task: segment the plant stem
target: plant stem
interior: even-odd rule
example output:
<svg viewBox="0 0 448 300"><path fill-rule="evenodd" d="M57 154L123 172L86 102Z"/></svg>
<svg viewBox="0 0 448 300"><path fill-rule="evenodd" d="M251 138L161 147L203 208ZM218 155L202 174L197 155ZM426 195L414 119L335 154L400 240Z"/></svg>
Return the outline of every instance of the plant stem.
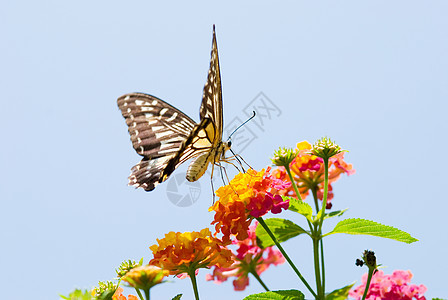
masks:
<svg viewBox="0 0 448 300"><path fill-rule="evenodd" d="M365 300L366 297L369 289L371 280L373 275L373 273L375 270L375 268L370 268L369 266L368 278L366 283L366 287L363 295L362 300Z"/></svg>
<svg viewBox="0 0 448 300"><path fill-rule="evenodd" d="M324 188L323 203L321 209L322 213L320 218L318 231L321 232L321 230L324 218L327 201L328 193L328 178L329 168L328 164L329 162L328 158L324 158L325 177L324 180Z"/></svg>
<svg viewBox="0 0 448 300"><path fill-rule="evenodd" d="M320 299L324 299L322 294L321 277L320 273L319 256L319 245L320 235L318 231L317 236L313 235L313 247L314 265L315 271L316 287L318 294L318 298Z"/></svg>
<svg viewBox="0 0 448 300"><path fill-rule="evenodd" d="M298 270L282 247L273 234L267 225L261 217L258 217L257 220L262 226L269 235L275 244L288 262L293 269L297 275L308 289L315 298L317 298L317 296L305 279Z"/></svg>
<svg viewBox="0 0 448 300"><path fill-rule="evenodd" d="M189 275L191 279L196 300L199 300L199 295L198 291L196 278L195 269L192 268L188 274Z"/></svg>
<svg viewBox="0 0 448 300"><path fill-rule="evenodd" d="M325 275L324 258L324 251L323 244L323 240L321 237L320 241L321 251L321 270L322 286L322 293L325 294Z"/></svg>
<svg viewBox="0 0 448 300"><path fill-rule="evenodd" d="M289 177L295 192L298 199L298 200L303 201L301 197L300 192L298 190L297 186L293 177L291 173L289 165L287 166L285 166L285 168Z"/></svg>
<svg viewBox="0 0 448 300"><path fill-rule="evenodd" d="M318 187L316 185L315 187L311 189L313 196L315 206L316 210L317 213L319 210L318 199L317 195L317 191Z"/></svg>
<svg viewBox="0 0 448 300"><path fill-rule="evenodd" d="M325 273L324 258L323 245L323 241L322 237L319 238L320 250L320 257L321 267L320 265L321 271L321 295L324 295L325 293ZM311 189L312 190L313 198L315 203L316 209L316 211L319 211L318 203L317 188L318 187ZM318 231L319 235L321 234L321 231ZM316 230L318 230L317 227Z"/></svg>
<svg viewBox="0 0 448 300"><path fill-rule="evenodd" d="M140 299L143 300L144 299L142 294L141 293L139 289L135 288L136 291Z"/></svg>
<svg viewBox="0 0 448 300"><path fill-rule="evenodd" d="M146 300L150 300L150 292L149 288L144 290L145 294L145 296Z"/></svg>
<svg viewBox="0 0 448 300"><path fill-rule="evenodd" d="M257 280L267 292L270 291L269 289L262 280L255 270L251 270L250 272Z"/></svg>

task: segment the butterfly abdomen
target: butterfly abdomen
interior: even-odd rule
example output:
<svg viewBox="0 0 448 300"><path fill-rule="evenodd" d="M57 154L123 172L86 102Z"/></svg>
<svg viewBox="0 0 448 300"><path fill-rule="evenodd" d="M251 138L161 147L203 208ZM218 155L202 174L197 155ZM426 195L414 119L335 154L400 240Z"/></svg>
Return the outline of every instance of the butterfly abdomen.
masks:
<svg viewBox="0 0 448 300"><path fill-rule="evenodd" d="M189 165L186 176L186 179L191 182L197 181L200 177L201 178L207 169L208 165L213 159L214 155L214 151L209 152L211 153L205 153L194 159L194 161Z"/></svg>

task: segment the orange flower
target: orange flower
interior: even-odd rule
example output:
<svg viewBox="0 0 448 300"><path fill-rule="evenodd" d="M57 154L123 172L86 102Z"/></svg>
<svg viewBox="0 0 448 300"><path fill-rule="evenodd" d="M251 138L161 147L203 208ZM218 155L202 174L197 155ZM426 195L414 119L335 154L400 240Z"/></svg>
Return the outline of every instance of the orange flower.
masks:
<svg viewBox="0 0 448 300"><path fill-rule="evenodd" d="M139 298L133 295L129 295L127 299L126 296L122 295L123 289L124 288L119 287L115 292L113 296L112 297L113 300L139 300Z"/></svg>
<svg viewBox="0 0 448 300"><path fill-rule="evenodd" d="M323 196L324 168L323 159L310 153L312 146L308 142L304 141L298 143L296 149L297 155L290 165L291 172L297 185L302 198L305 199L309 192L309 190L315 190L317 193L318 199L322 200ZM329 190L327 204L327 209L332 208L331 200L334 195L333 195L331 183L336 181L343 173L350 175L355 173L352 164L348 164L343 160L344 156L344 151L329 158ZM274 170L273 175L279 179L289 181L289 177L283 167L280 167ZM290 187L279 192L280 194L290 196L295 196L294 189Z"/></svg>
<svg viewBox="0 0 448 300"><path fill-rule="evenodd" d="M216 212L214 220L211 224L215 226L216 234L220 232L223 234L222 240L226 243L230 243L230 235L235 235L238 240L243 240L247 238L249 226L254 217L260 217L270 211L274 213L279 213L283 209L288 209L289 202L284 202L278 194L279 190L290 186L290 184L273 177L270 173L270 167L265 172L264 168L260 173L250 168L246 173L239 173L231 180L229 184L219 188L215 193L220 199L208 210Z"/></svg>
<svg viewBox="0 0 448 300"><path fill-rule="evenodd" d="M149 248L152 250L154 257L150 262L151 265L155 265L169 271L170 275L178 275L182 273L186 273L190 274L200 268L208 268L215 265L222 267L230 266L233 262L231 258L231 251L225 248L221 240L211 236L210 230L207 227L199 232L188 232L180 233L170 232L162 239L157 239L158 244L153 245Z"/></svg>
<svg viewBox="0 0 448 300"><path fill-rule="evenodd" d="M139 266L132 269L123 276L122 280L126 282L131 286L135 288L144 290L148 290L154 286L163 282L163 278L169 275L169 272L158 267L151 265L147 265L145 266Z"/></svg>

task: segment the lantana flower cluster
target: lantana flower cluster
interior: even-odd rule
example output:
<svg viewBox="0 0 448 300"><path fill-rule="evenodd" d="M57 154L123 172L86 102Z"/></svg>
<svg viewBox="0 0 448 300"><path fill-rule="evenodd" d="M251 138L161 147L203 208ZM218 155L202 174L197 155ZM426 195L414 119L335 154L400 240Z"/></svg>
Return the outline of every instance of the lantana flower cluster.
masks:
<svg viewBox="0 0 448 300"><path fill-rule="evenodd" d="M235 235L236 239L241 241L248 238L248 234L249 226L253 218L257 218L262 216L269 212L276 214L289 207L289 202L282 199L279 192L289 187L292 184L280 179L276 178L270 174L270 168L257 172L251 168L245 173L240 173L231 180L229 184L219 188L216 192L219 199L208 211L215 211L214 221L210 224L215 225L216 234L222 233L222 240L226 243L230 242L231 235Z"/></svg>
<svg viewBox="0 0 448 300"><path fill-rule="evenodd" d="M257 244L255 230L257 226L257 221L255 224L249 227L248 236L249 237L242 241L235 239L231 243L238 247L233 253L234 264L227 268L214 267L213 274L206 274L206 280L214 280L215 283L220 283L225 281L231 277L236 277L233 281L234 290L240 291L244 290L249 284L249 274L254 274L259 275L265 271L271 265L278 265L285 262L283 255L277 250L273 246L265 248L260 248Z"/></svg>
<svg viewBox="0 0 448 300"><path fill-rule="evenodd" d="M315 190L317 194L318 199L323 200L324 184L324 160L316 155L311 154L312 145L305 141L303 141L298 143L294 152L296 156L292 161L290 165L291 172L300 192L302 199L305 199L308 195L310 190ZM344 160L344 152L341 152L329 158L329 190L326 209L330 209L332 205L331 201L334 196L332 189L331 183L336 181L343 173L350 175L355 173L352 164L347 164ZM289 177L284 167L278 167L273 172L275 178L286 181L289 181ZM291 186L280 191L280 194L288 196L296 196L293 188Z"/></svg>
<svg viewBox="0 0 448 300"><path fill-rule="evenodd" d="M379 270L373 275L367 295L366 300L380 300L380 299L397 300L401 299L408 300L416 299L419 300L427 300L423 295L427 289L424 285L420 285L410 284L413 274L409 271L404 271L400 270L394 271L392 275L385 275L383 271ZM349 296L357 300L361 300L366 286L367 278L367 274L363 274L361 285L349 291Z"/></svg>
<svg viewBox="0 0 448 300"><path fill-rule="evenodd" d="M205 228L198 232L168 232L163 239L157 239L158 244L153 245L149 248L152 250L154 257L150 262L151 265L158 266L167 271L172 275L178 275L182 273L190 273L200 268L206 268L217 265L219 267L228 267L233 263L231 251L226 248L222 241L212 236L209 229Z"/></svg>

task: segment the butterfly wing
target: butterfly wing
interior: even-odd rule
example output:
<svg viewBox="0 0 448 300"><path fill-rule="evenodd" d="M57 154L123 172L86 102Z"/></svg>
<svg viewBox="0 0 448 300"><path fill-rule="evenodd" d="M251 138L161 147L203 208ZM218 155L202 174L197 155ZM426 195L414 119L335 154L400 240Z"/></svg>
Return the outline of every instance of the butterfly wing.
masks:
<svg viewBox="0 0 448 300"><path fill-rule="evenodd" d="M223 125L221 81L215 29L213 26L213 36L210 66L206 83L204 89L200 112L201 122L197 124L183 113L162 100L150 95L139 93L126 94L118 99L118 105L128 126L134 148L138 153L144 157L141 162L132 168L132 173L129 178L129 184L137 187L141 187L148 191L153 190L158 183L165 181L178 166L190 158L197 158L190 164L187 174L187 179L194 182L203 175L209 163L214 163L226 149L227 143L223 148L222 137Z"/></svg>
<svg viewBox="0 0 448 300"><path fill-rule="evenodd" d="M209 163L213 164L221 159L221 155L225 152L228 146L227 143L222 143L223 121L223 113L222 96L221 79L217 43L215 31L215 27L213 25L213 35L211 55L210 65L206 83L203 90L203 97L200 109L200 117L203 131L202 136L204 136L207 143L208 151L201 153L190 165L187 172L187 180L192 181L198 180L205 172Z"/></svg>
<svg viewBox="0 0 448 300"><path fill-rule="evenodd" d="M222 96L221 79L217 43L215 31L215 27L213 27L213 36L210 65L207 80L203 90L203 96L200 111L200 119L208 118L211 119L215 127L215 136L213 141L215 146L222 140L223 124L223 113Z"/></svg>
<svg viewBox="0 0 448 300"><path fill-rule="evenodd" d="M133 146L137 153L144 157L141 162L132 168L132 173L129 178L129 184L137 187L141 187L148 191L152 190L161 180L163 172L168 164L179 151L197 126L193 120L179 110L162 100L151 95L140 93L130 93L122 96L118 98L117 102L122 114L126 121Z"/></svg>

